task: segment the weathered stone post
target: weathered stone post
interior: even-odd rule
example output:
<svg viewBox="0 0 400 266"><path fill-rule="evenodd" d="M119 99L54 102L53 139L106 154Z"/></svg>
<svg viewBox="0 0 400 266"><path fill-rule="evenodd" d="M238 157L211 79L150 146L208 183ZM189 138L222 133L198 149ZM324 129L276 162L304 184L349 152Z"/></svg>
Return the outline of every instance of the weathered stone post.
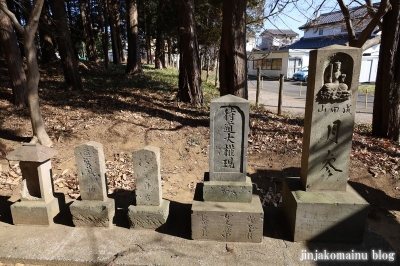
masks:
<svg viewBox="0 0 400 266"><path fill-rule="evenodd" d="M106 169L105 164L105 159L102 144L94 141L91 141L75 147L75 155L81 198L81 200L74 201L70 206L70 210L73 218L73 222L75 226L102 227L111 227L113 218L115 213L115 205L114 200L107 197L106 177L105 173Z"/></svg>
<svg viewBox="0 0 400 266"><path fill-rule="evenodd" d="M289 222L294 241L314 240L321 241L362 242L369 204L350 187L347 182L357 97L357 93L362 53L361 49L335 45L310 52L310 59L306 103L301 170L301 178L287 178L284 183L283 192L283 210Z"/></svg>
<svg viewBox="0 0 400 266"><path fill-rule="evenodd" d="M193 239L238 242L261 242L263 234L263 209L258 196L252 194L252 181L247 175L247 156L249 116L249 101L232 95L227 95L211 101L210 118L210 172L205 174L204 187L198 184L193 202L191 219Z"/></svg>
<svg viewBox="0 0 400 266"><path fill-rule="evenodd" d="M159 147L147 146L142 149L138 150L133 153L133 164L136 181L136 206L132 205L128 207L128 217L130 224L130 228L135 229L156 229L165 223L169 214L169 209L170 201L162 199L162 190L160 168L160 151Z"/></svg>
<svg viewBox="0 0 400 266"><path fill-rule="evenodd" d="M50 159L58 153L56 150L39 144L31 144L27 143L18 148L14 151L7 155L7 159L13 161L20 161L20 166L23 178L21 192L21 200L11 205L11 211L14 224L19 225L23 224L36 225L50 225L54 224L53 219L59 212L60 209L58 199L54 197L53 193L52 174L51 162Z"/></svg>

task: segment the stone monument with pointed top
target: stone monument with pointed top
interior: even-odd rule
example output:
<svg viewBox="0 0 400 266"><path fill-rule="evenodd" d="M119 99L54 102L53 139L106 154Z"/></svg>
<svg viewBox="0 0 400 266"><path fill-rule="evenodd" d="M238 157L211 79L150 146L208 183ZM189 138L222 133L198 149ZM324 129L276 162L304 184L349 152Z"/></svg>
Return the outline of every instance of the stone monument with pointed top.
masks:
<svg viewBox="0 0 400 266"><path fill-rule="evenodd" d="M169 214L169 208L170 202L162 198L162 190L160 168L160 148L152 146L147 146L142 149L136 150L133 154L133 162L136 184L136 205L129 206L128 211L128 217L131 229L156 229L165 223Z"/></svg>
<svg viewBox="0 0 400 266"><path fill-rule="evenodd" d="M263 210L259 197L253 194L253 188L251 180L246 171L247 161L247 153L249 126L249 101L232 95L227 95L211 101L210 114L210 173L205 173L204 184L197 184L195 195L193 202L191 219L192 229L192 238L198 240L211 240L235 242L261 242L263 234Z"/></svg>
<svg viewBox="0 0 400 266"><path fill-rule="evenodd" d="M70 209L72 216L74 225L78 227L112 227L112 223L115 212L115 204L113 199L107 197L107 189L105 159L102 144L94 141L91 141L75 147L75 154L81 199L75 201L70 205Z"/></svg>
<svg viewBox="0 0 400 266"><path fill-rule="evenodd" d="M357 93L362 53L361 49L335 45L309 52L310 58L304 128L303 146L300 178L287 178L284 183L283 190L283 209L290 226L294 241L319 241L362 242L369 204L353 189L347 184L357 97Z"/></svg>
<svg viewBox="0 0 400 266"><path fill-rule="evenodd" d="M26 143L6 156L9 161L19 161L22 175L22 180L21 197L19 201L11 205L11 211L13 223L17 225L25 224L30 225L50 225L54 224L53 218L60 212L60 203L64 202L64 195L54 197L53 191L51 158L59 153L56 150L39 144L34 144Z"/></svg>

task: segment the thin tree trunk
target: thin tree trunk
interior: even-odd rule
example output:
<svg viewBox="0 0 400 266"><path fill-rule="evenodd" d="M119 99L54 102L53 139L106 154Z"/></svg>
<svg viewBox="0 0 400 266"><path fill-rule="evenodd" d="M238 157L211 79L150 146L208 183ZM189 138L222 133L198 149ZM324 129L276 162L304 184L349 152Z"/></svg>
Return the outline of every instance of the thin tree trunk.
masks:
<svg viewBox="0 0 400 266"><path fill-rule="evenodd" d="M58 33L58 38L59 50L62 62L64 75L66 84L66 88L69 90L75 90L82 91L83 89L82 81L79 73L77 60L74 54L73 46L72 44L64 6L64 0L52 0L51 5L53 16L54 23Z"/></svg>
<svg viewBox="0 0 400 266"><path fill-rule="evenodd" d="M23 35L27 66L28 68L27 82L28 88L28 103L32 127L33 135L31 142L40 142L42 145L51 146L52 142L47 134L45 130L44 124L39 105L38 86L40 78L39 68L38 67L35 41L36 33L44 0L36 0L34 3L31 14L27 23L24 27L18 22L14 14L9 11L4 5L0 5L0 9L9 16L17 30Z"/></svg>
<svg viewBox="0 0 400 266"><path fill-rule="evenodd" d="M91 61L97 61L97 52L93 31L93 26L92 24L90 10L88 12L88 0L79 0L79 4L81 15L83 25L83 29L85 42L86 51L88 60Z"/></svg>
<svg viewBox="0 0 400 266"><path fill-rule="evenodd" d="M138 21L137 0L128 0L127 4L128 6L128 20L129 24L128 33L128 57L126 71L127 74L142 74L141 60L139 48L138 27Z"/></svg>
<svg viewBox="0 0 400 266"><path fill-rule="evenodd" d="M246 49L246 0L223 0L223 16L222 33L220 51L220 66L219 70L220 88L220 96L231 94L248 100Z"/></svg>
<svg viewBox="0 0 400 266"><path fill-rule="evenodd" d="M7 0L7 5L10 11L15 14L15 16L19 23L22 24L21 14L22 12L20 9L20 7L15 5L14 0ZM23 43L23 39L22 35L19 31L15 31L21 56L24 57L25 55Z"/></svg>
<svg viewBox="0 0 400 266"><path fill-rule="evenodd" d="M107 0L108 11L109 15L110 23L111 39L113 56L113 63L115 64L119 64L121 63L120 59L120 55L118 45L116 24L116 20L115 16L114 11L112 0Z"/></svg>
<svg viewBox="0 0 400 266"><path fill-rule="evenodd" d="M181 101L190 103L194 106L200 106L203 102L203 91L201 85L201 75L199 55L195 28L194 7L194 0L178 0L179 19L180 51L179 81L179 97Z"/></svg>
<svg viewBox="0 0 400 266"><path fill-rule="evenodd" d="M27 82L22 60L17 44L17 40L15 36L13 27L10 19L4 12L0 11L0 43L3 49L6 62L8 66L8 70L10 77L12 92L12 101L14 105L21 107L28 107L27 96ZM6 0L0 0L0 4L6 5Z"/></svg>
<svg viewBox="0 0 400 266"><path fill-rule="evenodd" d="M118 3L116 0L112 0L113 4L113 11L115 18L116 28L115 26L116 31L117 41L118 53L120 62L125 62L124 49L122 42L122 34L120 16L119 8Z"/></svg>
<svg viewBox="0 0 400 266"><path fill-rule="evenodd" d="M168 38L167 39L167 45L168 61L168 66L170 67L172 64L172 42L170 37Z"/></svg>
<svg viewBox="0 0 400 266"><path fill-rule="evenodd" d="M53 61L58 59L56 58L55 51L51 30L52 23L50 18L49 9L48 11L47 5L44 5L42 9L40 23L39 33L40 37L41 49L41 62L44 63L48 63Z"/></svg>
<svg viewBox="0 0 400 266"><path fill-rule="evenodd" d="M107 11L107 1L105 0L100 0L98 4L98 9L100 24L102 39L102 44L104 56L104 65L107 70L108 68L109 59L108 54L108 41L109 43L108 36L108 31L107 14L106 9Z"/></svg>
<svg viewBox="0 0 400 266"><path fill-rule="evenodd" d="M375 92L372 127L372 133L377 136L387 138L395 141L399 141L400 127L399 105L400 101L400 5L398 0L391 0L392 9L383 17L382 33L382 37L379 56L378 70L375 88Z"/></svg>

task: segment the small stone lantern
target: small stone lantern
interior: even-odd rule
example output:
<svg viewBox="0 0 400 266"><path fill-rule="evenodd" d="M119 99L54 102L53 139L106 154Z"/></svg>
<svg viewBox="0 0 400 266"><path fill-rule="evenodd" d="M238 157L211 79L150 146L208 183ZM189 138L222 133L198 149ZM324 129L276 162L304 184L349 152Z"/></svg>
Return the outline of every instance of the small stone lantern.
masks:
<svg viewBox="0 0 400 266"><path fill-rule="evenodd" d="M23 178L21 192L21 199L10 206L14 225L28 224L31 225L53 225L53 219L59 212L59 204L58 199L54 197L53 193L52 174L51 162L50 158L58 154L57 150L38 144L34 144L26 143L6 156L9 161L20 161L20 166Z"/></svg>

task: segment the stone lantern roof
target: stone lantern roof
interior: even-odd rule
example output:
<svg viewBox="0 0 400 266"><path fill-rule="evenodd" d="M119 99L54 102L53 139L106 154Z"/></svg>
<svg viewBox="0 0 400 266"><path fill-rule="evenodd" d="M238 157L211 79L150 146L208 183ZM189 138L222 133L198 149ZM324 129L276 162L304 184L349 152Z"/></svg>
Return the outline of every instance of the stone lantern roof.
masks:
<svg viewBox="0 0 400 266"><path fill-rule="evenodd" d="M16 161L39 162L44 162L58 154L58 151L52 148L47 147L40 144L26 143L24 143L24 144L6 156L7 159L11 161Z"/></svg>

